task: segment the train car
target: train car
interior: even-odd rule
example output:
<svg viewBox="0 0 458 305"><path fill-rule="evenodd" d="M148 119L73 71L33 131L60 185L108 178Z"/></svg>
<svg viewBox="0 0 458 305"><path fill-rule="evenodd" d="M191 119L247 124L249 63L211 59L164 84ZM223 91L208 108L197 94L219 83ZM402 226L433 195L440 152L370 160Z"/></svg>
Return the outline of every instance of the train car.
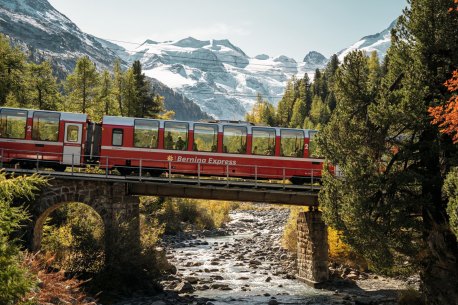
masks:
<svg viewBox="0 0 458 305"><path fill-rule="evenodd" d="M102 138L99 163L102 168L116 169L125 176L133 171L149 172L153 177L165 172L209 176L246 177L261 179L290 179L293 183L298 184L315 179L320 180L324 161L313 155L313 138L316 132L312 130L257 126L244 122L219 121L215 122L198 122L163 120L105 116L102 123Z"/></svg>
<svg viewBox="0 0 458 305"><path fill-rule="evenodd" d="M314 136L317 132L312 130L258 126L245 122L221 121L197 122L105 116L100 124L91 122L86 114L13 108L2 107L0 111L0 138L1 162L13 165L17 164L23 168L48 167L61 171L68 166L84 166L94 163L107 170L118 170L123 176L135 172L148 173L152 176L158 176L164 173L204 176L214 176L265 179L289 179L296 184L320 179L324 161L314 155Z"/></svg>
<svg viewBox="0 0 458 305"><path fill-rule="evenodd" d="M1 159L2 163L8 163L12 165L18 164L23 168L32 168L38 166L50 167L56 170L63 171L69 165L77 166L85 162L84 151L87 133L88 122L88 118L86 114L13 108L8 108L2 107L0 110L0 141Z"/></svg>

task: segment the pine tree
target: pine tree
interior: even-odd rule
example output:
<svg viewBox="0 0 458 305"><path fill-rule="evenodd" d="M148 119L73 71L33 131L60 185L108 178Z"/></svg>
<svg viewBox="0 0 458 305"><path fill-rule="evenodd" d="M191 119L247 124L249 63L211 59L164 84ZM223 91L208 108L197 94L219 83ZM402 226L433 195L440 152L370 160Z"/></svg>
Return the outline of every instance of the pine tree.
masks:
<svg viewBox="0 0 458 305"><path fill-rule="evenodd" d="M24 95L25 91L24 80L24 75L26 71L26 62L24 54L18 48L11 48L9 42L4 35L0 34L0 105L5 105L7 96L11 93L14 93L15 99L18 103L25 104L25 99Z"/></svg>
<svg viewBox="0 0 458 305"><path fill-rule="evenodd" d="M407 261L421 270L422 287L428 304L454 304L458 298L458 248L456 239L452 232L447 214L447 200L442 191L445 177L452 166L456 165L457 147L452 144L451 138L440 134L437 128L432 125L427 110L438 101L447 101L447 92L443 84L458 66L458 14L454 11L447 13L452 1L446 0L412 0L409 7L399 19L397 27L393 32L392 45L388 52L388 63L380 71L384 77L381 82L379 92L375 92L371 69L357 53L351 53L338 70L335 89L337 105L330 122L318 138L323 154L334 164L338 164L344 175L344 179L326 176L320 196L320 200L328 223L344 232L345 239L350 245L368 258L375 268L400 268Z"/></svg>
<svg viewBox="0 0 458 305"><path fill-rule="evenodd" d="M68 101L69 103L67 109L92 114L95 110L95 103L97 95L97 89L99 82L99 78L94 63L86 56L79 58L76 64L74 71L67 78L65 84L66 91L68 95Z"/></svg>
<svg viewBox="0 0 458 305"><path fill-rule="evenodd" d="M131 67L125 73L123 78L124 82L122 90L122 95L123 105L122 103L123 111L123 115L133 117L137 114L137 110L136 106L137 100L137 92L133 70Z"/></svg>
<svg viewBox="0 0 458 305"><path fill-rule="evenodd" d="M96 113L96 117L93 119L100 120L103 115L118 115L120 114L117 103L115 99L113 87L113 80L111 75L106 69L99 75L100 82L98 90L97 105L98 105Z"/></svg>
<svg viewBox="0 0 458 305"><path fill-rule="evenodd" d="M309 77L307 73L305 73L303 78L299 81L299 97L303 102L305 105L305 111L304 116L308 116L311 108L312 98L311 85Z"/></svg>
<svg viewBox="0 0 458 305"><path fill-rule="evenodd" d="M123 101L124 75L121 68L121 64L119 59L116 59L114 65L113 71L114 71L113 89L113 93L115 97L118 104L118 107L120 115L125 115L123 104Z"/></svg>
<svg viewBox="0 0 458 305"><path fill-rule="evenodd" d="M291 119L292 113L293 108L295 100L295 77L289 80L284 94L281 100L279 101L277 109L277 121L280 127L288 127Z"/></svg>
<svg viewBox="0 0 458 305"><path fill-rule="evenodd" d="M50 62L46 61L39 64L31 63L28 64L28 71L26 84L28 93L27 95L28 103L27 107L46 110L59 110L59 104L61 103L61 99L57 83L57 79L53 76Z"/></svg>
<svg viewBox="0 0 458 305"><path fill-rule="evenodd" d="M310 114L310 119L312 123L316 126L325 124L328 122L330 115L330 111L328 106L324 103L320 97L316 95L313 99ZM318 129L320 128L315 127Z"/></svg>
<svg viewBox="0 0 458 305"><path fill-rule="evenodd" d="M134 116L139 117L150 117L152 113L151 109L153 100L150 93L150 84L147 82L146 77L142 72L141 62L137 60L133 62L132 67L135 83L136 91L137 97L136 95L136 100L135 111Z"/></svg>
<svg viewBox="0 0 458 305"><path fill-rule="evenodd" d="M301 128L303 124L306 112L306 105L304 100L300 98L298 98L294 104L292 115L289 127L294 128Z"/></svg>
<svg viewBox="0 0 458 305"><path fill-rule="evenodd" d="M31 176L6 177L5 172L0 172L0 304L15 304L22 299L27 292L35 286L34 280L26 269L21 265L21 255L18 240L10 238L22 225L28 216L23 207L13 206L13 201L20 202L33 197L37 189L47 183L45 179L35 175Z"/></svg>

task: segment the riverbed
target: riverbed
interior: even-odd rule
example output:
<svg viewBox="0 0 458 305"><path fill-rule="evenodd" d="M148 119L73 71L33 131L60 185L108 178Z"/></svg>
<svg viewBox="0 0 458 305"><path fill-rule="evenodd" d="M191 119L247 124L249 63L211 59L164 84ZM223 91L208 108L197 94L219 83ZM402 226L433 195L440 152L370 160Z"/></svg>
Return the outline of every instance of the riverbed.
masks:
<svg viewBox="0 0 458 305"><path fill-rule="evenodd" d="M230 212L231 220L216 237L214 232L199 232L165 237L164 242L167 257L177 270L176 274L165 276L161 283L164 288L164 293L154 297L141 297L118 303L118 305L147 305L190 304L222 305L263 304L273 305L280 304L314 304L318 305L339 304L395 304L397 290L404 287L403 281L383 278L372 275L366 275L360 280L341 279L333 282L324 289L313 289L295 278L295 263L294 256L281 247L281 237L289 215L289 209L267 208L251 210L238 210Z"/></svg>

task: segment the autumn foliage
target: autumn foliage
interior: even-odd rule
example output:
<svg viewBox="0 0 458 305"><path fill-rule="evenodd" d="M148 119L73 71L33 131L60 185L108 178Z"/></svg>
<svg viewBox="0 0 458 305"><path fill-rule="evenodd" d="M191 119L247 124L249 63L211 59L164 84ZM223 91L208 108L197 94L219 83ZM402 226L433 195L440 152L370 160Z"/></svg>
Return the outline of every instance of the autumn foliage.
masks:
<svg viewBox="0 0 458 305"><path fill-rule="evenodd" d="M38 279L38 287L27 294L20 304L37 304L44 305L63 304L86 305L96 305L96 300L87 296L81 286L86 282L73 278L67 278L62 271L53 271L50 266L54 257L45 257L41 255L26 254L24 260L23 264L30 272L34 276Z"/></svg>
<svg viewBox="0 0 458 305"><path fill-rule="evenodd" d="M449 12L456 11L458 12L458 0L454 0L454 4L453 6L449 8Z"/></svg>
<svg viewBox="0 0 458 305"><path fill-rule="evenodd" d="M455 70L451 79L447 80L444 84L452 94L452 95L445 105L438 106L429 108L429 112L433 119L432 123L437 124L440 128L441 132L453 136L453 141L458 144L458 70ZM458 4L458 0L454 1Z"/></svg>

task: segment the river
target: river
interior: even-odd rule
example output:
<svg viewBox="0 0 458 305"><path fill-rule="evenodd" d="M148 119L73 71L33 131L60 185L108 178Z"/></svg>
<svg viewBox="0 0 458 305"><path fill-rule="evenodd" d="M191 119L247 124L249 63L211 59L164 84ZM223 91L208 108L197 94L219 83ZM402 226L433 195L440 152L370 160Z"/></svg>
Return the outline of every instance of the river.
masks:
<svg viewBox="0 0 458 305"><path fill-rule="evenodd" d="M315 289L294 278L295 266L294 258L281 247L281 238L289 213L289 209L266 208L246 211L241 210L231 211L231 220L223 230L230 235L206 237L190 234L166 237L164 241L169 261L177 268L176 274L164 277L162 283L165 293L154 297L141 297L120 302L116 305L158 305L181 304L216 305L239 305L314 304L318 305L343 304L395 304L394 293L400 284L396 281L387 281L376 276L363 282L369 285L367 290L353 284L353 288L343 287L323 289ZM380 294L380 283L388 294Z"/></svg>

